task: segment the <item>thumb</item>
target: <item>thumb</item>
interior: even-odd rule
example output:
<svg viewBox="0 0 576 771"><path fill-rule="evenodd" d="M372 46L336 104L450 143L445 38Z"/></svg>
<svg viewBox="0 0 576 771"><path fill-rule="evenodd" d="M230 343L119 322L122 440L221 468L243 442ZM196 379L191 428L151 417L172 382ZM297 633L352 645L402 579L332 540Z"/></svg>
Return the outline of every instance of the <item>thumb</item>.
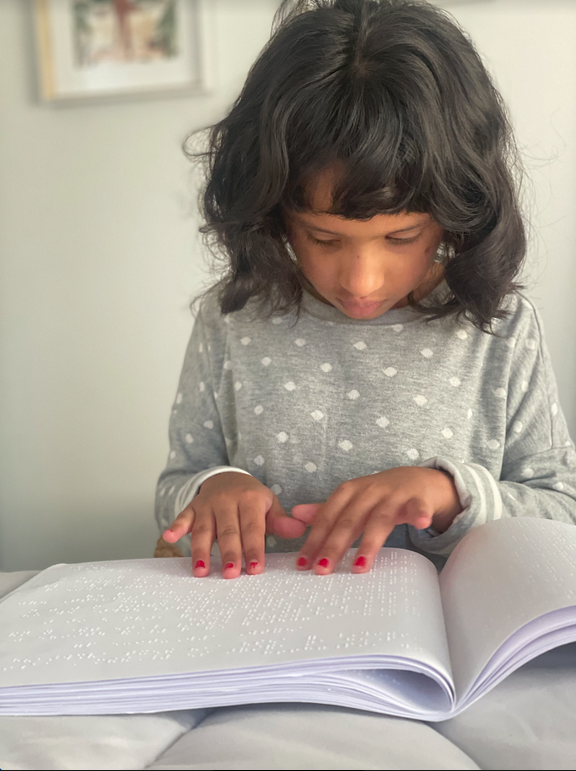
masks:
<svg viewBox="0 0 576 771"><path fill-rule="evenodd" d="M305 532L306 526L301 522L288 516L282 507L276 496L274 496L273 502L266 516L266 532L277 535L282 538L292 539L300 537Z"/></svg>
<svg viewBox="0 0 576 771"><path fill-rule="evenodd" d="M312 524L316 516L321 505L321 503L313 503L309 504L300 504L293 507L292 512L294 518L308 525Z"/></svg>
<svg viewBox="0 0 576 771"><path fill-rule="evenodd" d="M405 515L398 521L410 524L417 529L425 529L431 526L433 514L434 513L430 506L420 499L415 497L408 500L405 506Z"/></svg>

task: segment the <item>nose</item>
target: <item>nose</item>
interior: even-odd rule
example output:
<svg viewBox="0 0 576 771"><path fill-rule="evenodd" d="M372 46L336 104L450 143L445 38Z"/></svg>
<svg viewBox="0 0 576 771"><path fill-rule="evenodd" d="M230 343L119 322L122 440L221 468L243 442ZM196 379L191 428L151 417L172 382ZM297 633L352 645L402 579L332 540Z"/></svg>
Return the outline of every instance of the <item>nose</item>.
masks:
<svg viewBox="0 0 576 771"><path fill-rule="evenodd" d="M361 249L356 248L355 253L344 259L339 269L339 284L347 294L342 299L368 300L372 298L378 299L379 293L385 282L384 268L381 254L376 254L374 250L369 248Z"/></svg>

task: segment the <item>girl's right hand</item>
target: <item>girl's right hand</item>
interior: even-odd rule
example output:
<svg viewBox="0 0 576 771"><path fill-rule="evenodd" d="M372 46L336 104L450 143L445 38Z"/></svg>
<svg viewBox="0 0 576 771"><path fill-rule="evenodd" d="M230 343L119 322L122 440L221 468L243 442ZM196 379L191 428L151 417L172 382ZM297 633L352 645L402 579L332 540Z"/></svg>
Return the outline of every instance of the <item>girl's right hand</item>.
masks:
<svg viewBox="0 0 576 771"><path fill-rule="evenodd" d="M172 544L189 532L191 536L192 568L194 576L201 577L208 575L210 566L210 554L214 541L218 540L222 562L224 578L235 578L241 573L243 552L247 574L258 574L264 570L265 538L267 533L290 539L301 537L306 528L305 524L288 516L274 493L253 476L237 472L220 472L203 482L199 492L163 534L164 540Z"/></svg>

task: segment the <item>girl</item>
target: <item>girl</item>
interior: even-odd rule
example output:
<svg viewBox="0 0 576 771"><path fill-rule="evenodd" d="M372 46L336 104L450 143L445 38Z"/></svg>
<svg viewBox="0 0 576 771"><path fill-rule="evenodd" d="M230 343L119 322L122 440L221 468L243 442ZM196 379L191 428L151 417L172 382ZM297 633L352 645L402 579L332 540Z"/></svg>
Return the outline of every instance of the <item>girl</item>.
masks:
<svg viewBox="0 0 576 771"><path fill-rule="evenodd" d="M190 533L193 574L200 577L209 574L211 548L217 539L225 578L237 578L243 566L253 575L263 571L266 551L297 551L296 568L329 575L352 544L358 541L352 571L366 573L382 545L420 550L441 566L454 546L471 528L500 517L535 516L576 523L576 453L563 416L538 313L515 281L525 255L526 237L518 199L518 157L504 105L471 42L447 13L422 0L283 0L275 32L251 70L231 113L211 129L203 207L207 232L226 257L229 272L201 297L170 423L170 456L157 487L156 518L164 534L159 549Z"/></svg>

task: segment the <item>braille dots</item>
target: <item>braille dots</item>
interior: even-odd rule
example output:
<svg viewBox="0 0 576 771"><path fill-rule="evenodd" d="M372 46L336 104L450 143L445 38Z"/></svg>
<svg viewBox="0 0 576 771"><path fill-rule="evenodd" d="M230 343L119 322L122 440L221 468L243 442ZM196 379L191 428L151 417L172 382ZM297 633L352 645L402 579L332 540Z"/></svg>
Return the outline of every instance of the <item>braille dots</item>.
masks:
<svg viewBox="0 0 576 771"><path fill-rule="evenodd" d="M205 428L212 429L214 428L214 424L213 421L209 420L208 420L203 423L203 424Z"/></svg>
<svg viewBox="0 0 576 771"><path fill-rule="evenodd" d="M280 443L285 443L288 439L288 434L283 431L276 435L277 441Z"/></svg>
<svg viewBox="0 0 576 771"><path fill-rule="evenodd" d="M384 374L388 377L393 377L397 374L397 370L393 367L387 367L387 368L383 370Z"/></svg>
<svg viewBox="0 0 576 771"><path fill-rule="evenodd" d="M271 359L268 357L264 357L261 361L262 365L266 367L271 363Z"/></svg>
<svg viewBox="0 0 576 771"><path fill-rule="evenodd" d="M316 472L317 468L317 466L312 462L307 462L304 466L305 470L310 473L312 473Z"/></svg>
<svg viewBox="0 0 576 771"><path fill-rule="evenodd" d="M297 346L300 347L304 346L306 344L306 340L302 338L299 338L294 341Z"/></svg>
<svg viewBox="0 0 576 771"><path fill-rule="evenodd" d="M260 415L264 410L263 406L261 405L257 405L254 409L255 414Z"/></svg>
<svg viewBox="0 0 576 771"><path fill-rule="evenodd" d="M360 395L358 391L354 389L347 393L347 397L352 400L354 400L358 399Z"/></svg>
<svg viewBox="0 0 576 771"><path fill-rule="evenodd" d="M494 440L489 440L487 443L488 448L492 450L496 450L500 447L500 443L498 440L492 439Z"/></svg>
<svg viewBox="0 0 576 771"><path fill-rule="evenodd" d="M424 356L426 358L430 358L433 356L433 352L431 349L427 348L420 350L422 356Z"/></svg>
<svg viewBox="0 0 576 771"><path fill-rule="evenodd" d="M193 436L189 433L185 435L185 441L190 444L194 442Z"/></svg>
<svg viewBox="0 0 576 771"><path fill-rule="evenodd" d="M376 421L377 425L378 425L383 428L386 428L389 424L390 422L388 418L384 416L380 416Z"/></svg>
<svg viewBox="0 0 576 771"><path fill-rule="evenodd" d="M254 462L258 465L263 465L265 462L265 460L262 455L258 455L255 459L254 457Z"/></svg>
<svg viewBox="0 0 576 771"><path fill-rule="evenodd" d="M498 388L494 390L494 395L499 398L506 398L506 390L503 388Z"/></svg>
<svg viewBox="0 0 576 771"><path fill-rule="evenodd" d="M178 393L176 400L176 404L180 404L182 401L183 397L182 393Z"/></svg>
<svg viewBox="0 0 576 771"><path fill-rule="evenodd" d="M291 381L288 382L284 384L285 389L291 392L292 391L296 388L296 385Z"/></svg>
<svg viewBox="0 0 576 771"><path fill-rule="evenodd" d="M406 454L410 459L415 460L419 457L419 453L417 449L414 448L410 448L406 453Z"/></svg>
<svg viewBox="0 0 576 771"><path fill-rule="evenodd" d="M355 343L354 342L354 347L358 350L365 350L367 347L366 343L363 341L359 341Z"/></svg>
<svg viewBox="0 0 576 771"><path fill-rule="evenodd" d="M342 449L347 452L353 447L352 443L347 440L343 440L338 443L338 446Z"/></svg>
<svg viewBox="0 0 576 771"><path fill-rule="evenodd" d="M427 405L428 401L426 397L422 395L418 395L414 397L413 398L413 399L416 403L418 406L422 406Z"/></svg>
<svg viewBox="0 0 576 771"><path fill-rule="evenodd" d="M332 369L332 365L328 363L324 363L320 365L320 369L324 372L326 373L331 371Z"/></svg>
<svg viewBox="0 0 576 771"><path fill-rule="evenodd" d="M320 421L324 416L324 415L320 410L316 410L311 413L310 413L314 420L316 421Z"/></svg>

